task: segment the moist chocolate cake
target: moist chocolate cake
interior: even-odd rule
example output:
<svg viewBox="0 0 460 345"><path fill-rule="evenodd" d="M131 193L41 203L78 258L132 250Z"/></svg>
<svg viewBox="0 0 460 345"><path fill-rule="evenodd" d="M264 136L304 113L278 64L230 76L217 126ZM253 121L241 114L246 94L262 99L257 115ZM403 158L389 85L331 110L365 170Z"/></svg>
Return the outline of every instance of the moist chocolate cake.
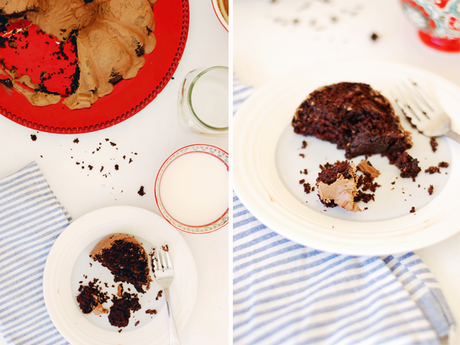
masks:
<svg viewBox="0 0 460 345"><path fill-rule="evenodd" d="M295 133L307 136L311 135L323 140L336 144L338 149L345 149L345 157L349 159L361 155L369 155L379 153L388 158L391 164L395 164L401 171L401 176L415 178L419 172L418 161L405 152L412 147L410 133L404 130L390 103L386 98L366 84L360 83L343 82L318 88L309 95L296 110L292 123Z"/></svg>
<svg viewBox="0 0 460 345"><path fill-rule="evenodd" d="M138 311L141 307L137 295L124 292L121 296L113 296L112 300L113 304L110 308L110 312L108 316L108 319L111 325L117 327L126 327L129 323L130 316L132 311Z"/></svg>
<svg viewBox="0 0 460 345"><path fill-rule="evenodd" d="M102 307L102 304L106 302L108 298L107 294L103 292L101 288L97 284L99 279L95 279L87 284L89 285L80 285L79 290L79 294L76 298L80 308L84 314L88 314L93 313L96 315L104 314L108 313L108 310Z"/></svg>
<svg viewBox="0 0 460 345"><path fill-rule="evenodd" d="M347 210L354 212L362 211L361 210L354 199L357 194L357 186L358 178L356 174L356 169L354 163L344 160L346 161L338 161L334 164L327 163L320 166L321 170L316 181L316 185L318 190L318 195L322 203L327 207L332 207L339 206Z"/></svg>
<svg viewBox="0 0 460 345"><path fill-rule="evenodd" d="M139 242L131 236L123 234L112 234L101 240L90 253L90 257L94 260L100 262L104 267L108 268L113 275L115 282L126 282L134 285L138 292L143 293L150 288L150 282L152 281L150 277L150 271L148 261L148 256L145 250Z"/></svg>

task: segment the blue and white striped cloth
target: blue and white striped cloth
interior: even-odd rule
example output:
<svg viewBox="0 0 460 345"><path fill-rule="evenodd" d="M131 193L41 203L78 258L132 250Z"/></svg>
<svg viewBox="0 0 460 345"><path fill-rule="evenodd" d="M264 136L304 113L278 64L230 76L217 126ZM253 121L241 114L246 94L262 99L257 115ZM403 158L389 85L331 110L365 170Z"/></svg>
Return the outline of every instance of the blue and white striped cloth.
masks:
<svg viewBox="0 0 460 345"><path fill-rule="evenodd" d="M68 226L71 219L69 215L57 200L39 169L38 165L34 162L0 181L0 332L7 344L22 345L35 345L68 344L54 326L47 312L44 300L42 286L45 263L49 252L59 234Z"/></svg>
<svg viewBox="0 0 460 345"><path fill-rule="evenodd" d="M260 344L320 344L365 345L388 344L394 345L439 344L439 339L447 335L453 340L455 329L455 322L436 279L419 257L413 253L380 257L357 257L324 252L295 243L281 236L258 221L234 194L233 205L233 337L234 345ZM234 78L234 112L253 93L252 88L242 85Z"/></svg>

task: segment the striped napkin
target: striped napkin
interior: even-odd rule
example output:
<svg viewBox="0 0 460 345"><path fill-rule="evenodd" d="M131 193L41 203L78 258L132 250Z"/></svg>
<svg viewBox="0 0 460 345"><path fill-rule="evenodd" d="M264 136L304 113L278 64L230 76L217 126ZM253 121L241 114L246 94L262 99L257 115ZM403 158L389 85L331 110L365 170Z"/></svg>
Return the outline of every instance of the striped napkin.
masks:
<svg viewBox="0 0 460 345"><path fill-rule="evenodd" d="M324 252L292 242L268 228L253 216L234 193L233 200L233 335L234 345L259 344L339 344L348 345L363 344L367 345L382 344L440 344L440 338L449 335L449 339L454 339L455 322L436 279L418 256L411 252L399 255L391 255L384 257L357 257ZM243 85L234 78L234 113L253 92L252 88Z"/></svg>
<svg viewBox="0 0 460 345"><path fill-rule="evenodd" d="M57 200L35 162L0 181L0 332L7 344L22 345L36 345L68 344L54 326L47 312L44 300L42 287L44 267L49 252L58 235L69 225L71 217Z"/></svg>

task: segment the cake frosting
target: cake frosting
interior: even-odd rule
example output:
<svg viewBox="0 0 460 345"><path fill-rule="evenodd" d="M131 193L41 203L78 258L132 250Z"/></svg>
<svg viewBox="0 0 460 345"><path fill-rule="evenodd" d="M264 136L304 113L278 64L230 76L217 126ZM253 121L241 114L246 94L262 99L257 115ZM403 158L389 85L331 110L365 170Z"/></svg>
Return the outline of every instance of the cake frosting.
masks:
<svg viewBox="0 0 460 345"><path fill-rule="evenodd" d="M152 6L157 0L21 0L17 1L7 0L0 0L0 10L6 15L12 15L16 18L21 14L46 33L55 37L62 42L68 40L72 35L76 35L76 43L79 71L78 86L72 94L62 102L71 109L77 109L88 108L100 98L111 93L115 83L122 79L129 79L134 78L145 63L144 55L152 52L156 45L156 39L153 33L155 27L154 16ZM42 91L36 91L30 90L17 90L23 93L32 104L40 106L56 103L60 101L60 95L45 96ZM14 79L15 84L23 82L22 75ZM41 92L38 96L30 95L35 92Z"/></svg>
<svg viewBox="0 0 460 345"><path fill-rule="evenodd" d="M338 162L333 165L329 164L322 166L316 184L319 198L324 205L328 207L333 207L338 206L352 212L359 212L361 210L354 200L357 193L357 183L358 179L356 175L356 169L353 162L343 161L345 162Z"/></svg>
<svg viewBox="0 0 460 345"><path fill-rule="evenodd" d="M350 211L355 212L361 211L358 205L354 202L354 198L357 192L356 183L354 180L349 180L344 178L341 174L338 179L330 185L320 182L317 185L319 195L321 200L323 200L327 203L334 202L340 207Z"/></svg>
<svg viewBox="0 0 460 345"><path fill-rule="evenodd" d="M372 178L377 178L380 174L380 172L376 169L366 160L362 160L357 166L357 169L368 175Z"/></svg>

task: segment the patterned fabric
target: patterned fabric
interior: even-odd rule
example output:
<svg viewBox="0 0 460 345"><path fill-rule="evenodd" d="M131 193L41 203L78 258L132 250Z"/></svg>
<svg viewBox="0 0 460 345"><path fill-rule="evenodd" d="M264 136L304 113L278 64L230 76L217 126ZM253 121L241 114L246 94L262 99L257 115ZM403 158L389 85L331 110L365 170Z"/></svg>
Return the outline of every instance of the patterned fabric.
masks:
<svg viewBox="0 0 460 345"><path fill-rule="evenodd" d="M24 345L38 344L42 345L61 344L68 344L54 326L47 312L44 300L42 286L44 268L49 251L62 230L68 226L71 218L57 200L39 169L36 163L31 163L24 168L0 181L0 331L7 344Z"/></svg>
<svg viewBox="0 0 460 345"><path fill-rule="evenodd" d="M256 219L234 193L233 216L233 339L235 345L258 344L341 344L345 345L404 344L439 344L439 338L455 332L455 322L438 283L424 263L413 253L380 257L357 257L324 252L295 243L277 234ZM242 85L234 78L234 112L238 110L246 98L254 92L251 88Z"/></svg>

